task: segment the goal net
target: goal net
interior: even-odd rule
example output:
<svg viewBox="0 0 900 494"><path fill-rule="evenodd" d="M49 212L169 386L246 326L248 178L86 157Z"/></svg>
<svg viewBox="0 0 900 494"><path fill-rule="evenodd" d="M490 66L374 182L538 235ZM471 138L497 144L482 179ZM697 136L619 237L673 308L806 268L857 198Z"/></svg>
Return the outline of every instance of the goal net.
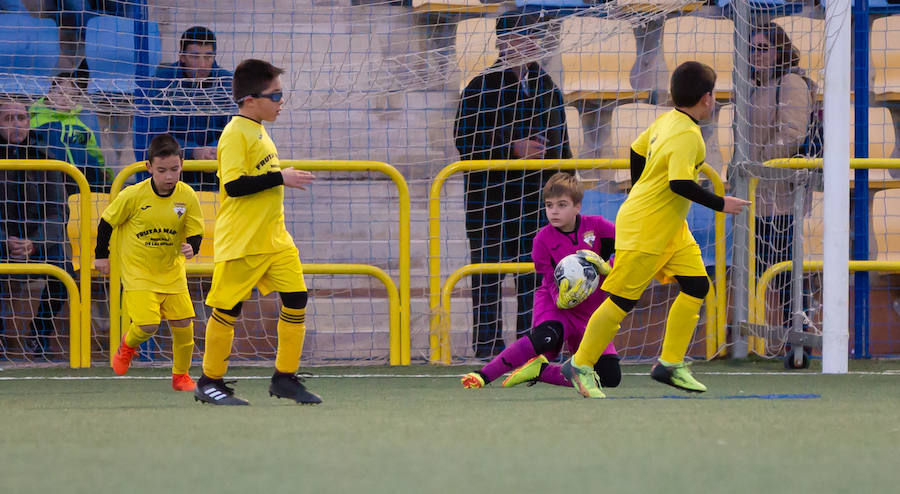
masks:
<svg viewBox="0 0 900 494"><path fill-rule="evenodd" d="M433 357L434 280L439 288L454 271L470 263L528 261L529 240L546 224L539 192L542 181L565 165L548 161L548 170L519 171L501 164L492 172L453 173L438 192L439 230L434 234L428 212L430 185L442 169L459 159L583 158L628 160L631 141L661 113L671 110L667 82L673 67L692 58L717 70L717 113L701 126L707 145L707 160L718 179L735 188L735 176L757 188L754 221L727 221L724 237L716 239L713 214L696 205L688 218L712 277L716 275L715 245L725 242L729 282L737 265L752 274L741 282L750 290L766 266L791 258L793 240L804 237L804 258L815 259L822 198L816 171L761 167L767 159L802 154L792 141L771 147L758 140L786 138L785 123L770 121L776 107L805 117L816 116L823 88L824 32L821 7L756 9L678 0L638 0L481 3L473 0L304 2L280 0L159 2L131 1L47 2L22 0L0 14L0 97L8 114L25 109L35 146L50 158L70 162L84 173L95 192L108 193L114 176L131 163L144 159L147 143L156 133L171 132L183 145L188 159L213 159L218 134L237 109L231 97L231 72L243 58L261 58L284 68L285 105L278 122L265 124L283 160L373 160L397 167L409 185L411 253L408 314L412 362L427 362ZM364 264L382 269L399 286L401 279L400 191L390 178L378 172L336 170L320 172L309 190L286 193L285 218L305 265ZM388 363L391 349L388 287L368 275L307 274L310 297L303 365ZM488 357L531 327L534 275L466 276L450 291L449 340L453 362ZM751 350L771 358L784 353L786 320L802 314L803 329L818 328L819 284L814 273L793 281L789 272L772 278L763 320L725 320L734 311L733 282L714 322L703 312L688 355L706 359L732 350L726 331L751 336ZM4 319L29 314L26 301L56 299L45 348L34 348L28 323L4 324L4 358L14 362L65 362L68 344L66 295L59 291L23 292L17 276L3 292ZM657 356L674 287L653 284L624 323L615 344L628 361L647 361ZM278 298L254 293L237 325L233 362L266 362L274 357ZM759 78L749 68L764 47L748 36L770 21L784 29L800 55L785 76L795 83L766 93L751 90ZM587 189L582 212L613 219L631 184L626 168L579 170ZM108 284L95 277L91 329L93 362L109 358ZM199 275L189 280L196 313L195 334L200 350L209 309L203 305L210 278ZM209 172L184 175L201 194L209 226L216 209L217 178ZM881 153L892 153L893 125L886 108L870 111L870 140L882 135ZM141 352L143 362L169 364L170 338L165 326ZM51 187L30 189L6 187L23 204L65 204L49 197ZM36 242L62 247L59 263L72 272L71 241L47 235ZM74 207L54 220L38 215L29 220L71 228ZM772 102L802 96L810 100L803 111ZM755 257L731 257L741 237ZM791 286L803 285L801 302L791 305ZM793 214L795 190L806 199ZM429 245L437 243L440 253L435 263ZM63 195L77 193L70 183ZM746 314L753 296L742 303Z"/></svg>

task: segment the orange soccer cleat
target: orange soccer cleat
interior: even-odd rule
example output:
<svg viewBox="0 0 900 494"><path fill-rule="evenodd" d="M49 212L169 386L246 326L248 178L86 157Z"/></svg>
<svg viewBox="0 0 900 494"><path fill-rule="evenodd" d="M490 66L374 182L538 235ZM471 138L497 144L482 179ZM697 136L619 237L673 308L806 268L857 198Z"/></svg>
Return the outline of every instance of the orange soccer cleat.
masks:
<svg viewBox="0 0 900 494"><path fill-rule="evenodd" d="M137 349L129 346L125 343L124 336L114 356L112 366L116 375L123 375L128 371L132 359Z"/></svg>
<svg viewBox="0 0 900 494"><path fill-rule="evenodd" d="M196 387L195 381L187 374L172 374L172 386L173 390L178 391L194 391Z"/></svg>

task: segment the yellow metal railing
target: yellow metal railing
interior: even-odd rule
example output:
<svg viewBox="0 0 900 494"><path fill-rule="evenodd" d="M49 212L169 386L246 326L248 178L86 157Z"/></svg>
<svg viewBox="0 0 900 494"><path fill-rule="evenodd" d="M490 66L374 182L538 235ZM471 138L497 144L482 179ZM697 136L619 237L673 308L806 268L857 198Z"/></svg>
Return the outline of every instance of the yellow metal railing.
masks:
<svg viewBox="0 0 900 494"><path fill-rule="evenodd" d="M304 274L356 274L372 276L384 283L388 293L390 315L391 365L409 365L410 361L410 199L408 186L400 171L386 163L371 161L280 160L282 168L292 167L309 171L362 171L379 172L389 177L397 185L399 205L398 211L399 261L399 290L389 275L376 266L356 264L304 264ZM121 272L114 255L111 259L110 294L110 343L112 349L118 344L125 317L121 310ZM111 200L120 192L128 178L145 169L146 162L139 162L128 166L118 174L112 185ZM216 161L197 161L187 160L184 165L184 171L216 171ZM194 263L186 265L187 273L205 274L209 264Z"/></svg>
<svg viewBox="0 0 900 494"><path fill-rule="evenodd" d="M86 367L83 357L85 353L83 349L87 348L88 357L90 353L89 347L90 343L89 335L90 331L83 330L81 317L82 309L81 299L78 286L72 276L64 270L54 265L43 263L0 263L0 274L29 275L47 275L56 277L64 284L68 292L70 302L69 307L69 361L72 368Z"/></svg>
<svg viewBox="0 0 900 494"><path fill-rule="evenodd" d="M501 274L513 274L534 273L534 263L479 263L466 265L453 272L444 283L441 292L439 339L441 353L439 357L439 362L448 364L451 362L450 342L450 316L451 296L455 287L462 278L476 274L494 273ZM706 320L706 359L712 359L720 349L718 342L717 333L717 301L715 289L711 289L705 298Z"/></svg>
<svg viewBox="0 0 900 494"><path fill-rule="evenodd" d="M457 161L442 169L436 176L430 188L428 209L429 213L429 305L431 313L430 328L430 362L435 363L450 363L449 332L449 295L460 278L479 272L495 272L506 273L516 273L530 263L495 263L467 265L453 273L446 283L441 284L440 213L440 194L447 179L454 174L462 172L497 170L570 170L603 169L629 169L629 161L622 159L574 159L568 160L487 160ZM707 296L707 356L710 358L723 349L726 340L725 279L725 214L718 211L715 215L716 257L714 290L709 291L714 297ZM699 170L712 182L715 194L724 195L724 185L720 177L710 165L704 164Z"/></svg>
<svg viewBox="0 0 900 494"><path fill-rule="evenodd" d="M753 323L761 325L765 324L766 318L765 296L769 284L775 276L783 272L793 270L793 261L782 261L771 266L761 274L757 283L753 304L755 317ZM865 271L900 272L900 261L882 261L852 260L848 262L848 272ZM821 271L824 265L824 261L803 261L802 266L804 272ZM764 342L764 338L756 338Z"/></svg>
<svg viewBox="0 0 900 494"><path fill-rule="evenodd" d="M755 177L750 180L748 193L751 203L749 207L748 238L748 274L748 293L753 294L764 293L771 278L763 278L767 273L784 263L778 263L770 267L756 280L755 225L756 188L759 179ZM788 169L821 169L824 161L822 158L786 158L766 161L763 165L775 168ZM850 158L850 169L900 169L900 159L884 158ZM765 354L765 339L761 337L748 336L748 348L761 356ZM750 310L748 319L751 324L761 324L765 322L764 310ZM806 269L807 264L814 266L822 261L804 261L804 271L814 271L821 268ZM856 269L852 267L854 262L871 262L869 261L851 261L851 271L868 271L881 269ZM755 308L759 304L765 305L765 298L753 302ZM771 276L792 268L788 267L770 275ZM797 219L793 228L797 229ZM784 261L790 263L793 261Z"/></svg>
<svg viewBox="0 0 900 494"><path fill-rule="evenodd" d="M81 248L81 266L79 280L80 298L70 301L70 316L73 311L78 313L80 320L78 326L70 328L70 364L73 368L82 367L90 367L90 343L91 267L92 253L90 247L91 192L87 181L83 174L74 166L65 162L53 160L14 160L0 159L0 170L27 170L60 171L72 177L77 184L82 201L80 207L79 243ZM71 288L60 274L54 270L40 272L60 278L70 291L70 299L72 294ZM71 280L71 276L60 269ZM80 303L80 307L72 307ZM21 163L28 163L24 167Z"/></svg>
<svg viewBox="0 0 900 494"><path fill-rule="evenodd" d="M317 275L321 274L334 275L364 275L372 277L382 282L385 287L388 297L389 330L390 365L409 365L409 345L408 338L404 344L400 327L400 318L401 310L399 290L389 275L384 271L376 266L360 264L325 264L303 263L303 269L304 275ZM212 276L214 263L192 263L186 265L186 273L190 276ZM407 360L404 364L403 359L405 355Z"/></svg>

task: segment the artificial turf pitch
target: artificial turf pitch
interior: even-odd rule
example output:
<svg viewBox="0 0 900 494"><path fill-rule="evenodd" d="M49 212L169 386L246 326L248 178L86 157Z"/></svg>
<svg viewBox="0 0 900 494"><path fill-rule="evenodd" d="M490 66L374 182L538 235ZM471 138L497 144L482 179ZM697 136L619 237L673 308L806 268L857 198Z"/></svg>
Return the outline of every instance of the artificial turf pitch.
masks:
<svg viewBox="0 0 900 494"><path fill-rule="evenodd" d="M11 493L357 493L442 492L453 493L560 492L565 493L674 492L900 492L900 361L853 362L848 376L799 371L785 372L776 362L714 362L694 365L695 373L711 390L703 395L688 395L651 381L647 366L625 366L622 386L607 390L610 400L586 400L567 389L542 384L503 390L498 383L481 390L463 390L457 377L473 367L317 367L307 385L323 397L325 404L307 408L267 396L266 368L232 368L238 394L252 402L250 407L216 407L195 403L190 393L171 392L166 369L132 369L126 378L114 378L110 369L6 369L0 376L0 492Z"/></svg>

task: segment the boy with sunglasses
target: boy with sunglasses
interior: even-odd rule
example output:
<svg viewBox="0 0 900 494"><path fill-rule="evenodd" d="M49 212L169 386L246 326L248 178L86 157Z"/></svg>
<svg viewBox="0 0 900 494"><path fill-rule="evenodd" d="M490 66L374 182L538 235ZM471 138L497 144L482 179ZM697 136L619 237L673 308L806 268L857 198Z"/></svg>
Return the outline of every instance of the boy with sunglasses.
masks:
<svg viewBox="0 0 900 494"><path fill-rule="evenodd" d="M262 121L275 121L281 111L283 98L280 76L284 71L263 60L249 59L241 62L234 72L232 89L239 112L224 129L217 148L219 182L223 185L221 205L217 212L214 234L214 269L211 288L205 303L214 309L206 329L206 343L203 358L203 373L197 384L194 400L217 405L249 405L247 401L237 397L224 380L233 341L235 321L241 311L242 301L248 299L254 286L264 295L273 291L279 292L282 302L278 324L278 342L274 373L269 388L270 396L292 399L301 404L321 404L320 397L308 391L295 374L298 369L305 333L305 312L307 293L297 248L285 227L283 202L285 186L302 189L314 180L311 173L291 168L281 169L275 145L265 130Z"/></svg>

